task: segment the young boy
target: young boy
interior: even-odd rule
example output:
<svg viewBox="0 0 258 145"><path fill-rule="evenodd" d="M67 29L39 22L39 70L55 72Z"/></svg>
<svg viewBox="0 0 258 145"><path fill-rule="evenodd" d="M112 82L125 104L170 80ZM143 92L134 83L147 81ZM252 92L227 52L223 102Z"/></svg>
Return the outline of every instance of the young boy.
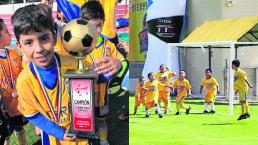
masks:
<svg viewBox="0 0 258 145"><path fill-rule="evenodd" d="M206 102L204 104L205 108L203 113L205 114L209 113L214 114L215 112L215 108L214 103L216 95L219 94L219 86L216 79L213 77L212 76L212 70L210 69L206 69L205 72L205 77L202 81L200 89L200 95L202 92L203 87L207 88L206 89L206 93L204 101ZM208 105L210 105L211 109L210 113L209 111L208 113Z"/></svg>
<svg viewBox="0 0 258 145"><path fill-rule="evenodd" d="M7 122L10 133L14 130L17 138L17 143L22 145L26 145L25 131L22 126L18 126L14 124L18 123L18 124L22 123L22 119L23 117L21 113L21 109L19 105L18 104L18 96L15 88L16 80L18 76L22 69L22 65L20 56L16 51L9 49L5 48L6 46L10 46L11 40L11 36L5 24L1 18L0 19L0 72L0 93L3 105L4 112L8 117L8 122ZM10 136L6 138L5 145L9 145L9 140Z"/></svg>
<svg viewBox="0 0 258 145"><path fill-rule="evenodd" d="M145 97L146 91L143 89L144 85L144 78L142 77L139 78L139 83L136 88L135 97L135 101L134 116L137 112L137 108L142 104L144 107L145 103Z"/></svg>
<svg viewBox="0 0 258 145"><path fill-rule="evenodd" d="M234 79L234 89L235 93L239 95L239 98L241 106L242 113L239 117L238 120L246 119L250 117L249 110L249 108L247 100L248 87L251 88L253 88L249 82L248 82L246 73L238 67L240 67L240 61L238 60L233 60L232 63L232 69L235 70Z"/></svg>
<svg viewBox="0 0 258 145"><path fill-rule="evenodd" d="M31 62L23 69L18 78L16 87L18 92L23 113L33 125L39 127L42 131L42 144L47 145L49 144L54 145L60 144L79 145L83 145L88 144L88 141L83 139L77 139L73 137L68 137L66 132L69 128L69 124L71 123L69 105L69 96L67 91L65 88L65 80L61 77L60 69L63 64L63 59L58 54L54 53L54 45L56 41L56 36L54 32L54 28L50 10L43 4L37 5L28 5L17 10L12 17L12 23L14 28L14 32L17 39L17 46ZM116 64L114 68L107 67L104 69L109 69L115 73L120 69ZM114 66L114 62L110 62L109 65ZM97 67L101 64L97 63ZM99 67L95 68L99 70ZM106 62L104 62L105 67Z"/></svg>
<svg viewBox="0 0 258 145"><path fill-rule="evenodd" d="M169 112L170 96L169 98L170 94L170 88L168 87L170 84L170 82L173 76L176 76L176 73L168 70L166 66L163 64L161 65L160 66L160 72L156 73L155 75L155 79L156 79L162 84L163 84L161 88L160 86L158 90L159 92L158 102L159 106L162 100L164 101L165 109L164 114L168 114Z"/></svg>
<svg viewBox="0 0 258 145"><path fill-rule="evenodd" d="M98 129L100 137L100 143L104 145L108 145L107 136L107 129L106 118L108 114L109 110L109 99L108 95L107 90L110 80L110 78L121 77L126 69L127 63L123 56L118 52L114 44L101 34L105 19L105 14L102 6L99 1L87 1L81 8L81 12L80 16L87 21L96 28L97 32L97 36L99 36L98 41L96 47L92 52L92 53L85 58L85 63L86 67L91 67L92 65L96 65L96 62L100 64L105 62L105 64L95 70L100 74L106 72L105 77L101 76L100 77L96 86L97 90L99 90L99 95L96 99L95 103L96 107L95 110L96 110L95 114L97 119ZM108 69L104 67L110 66L110 62L111 63L115 64ZM120 69L109 70L114 67L116 67ZM109 77L109 79L106 78Z"/></svg>
<svg viewBox="0 0 258 145"><path fill-rule="evenodd" d="M154 75L153 73L149 73L148 76L149 81L148 81L144 84L144 88L143 88L146 92L146 101L145 106L146 116L144 117L149 118L149 109L154 108L152 107L156 107L157 113L158 111L159 118L162 118L163 117L161 113L160 106L159 107L157 100L158 102L158 87L163 84L161 84L157 81L154 80Z"/></svg>
<svg viewBox="0 0 258 145"><path fill-rule="evenodd" d="M175 81L173 85L173 89L177 89L177 90L176 107L177 111L175 115L179 115L180 108L186 109L186 114L190 114L189 113L191 109L192 108L188 106L183 104L185 97L192 95L191 94L191 86L188 80L186 79L185 78L185 72L184 70L180 70L179 74L179 78Z"/></svg>

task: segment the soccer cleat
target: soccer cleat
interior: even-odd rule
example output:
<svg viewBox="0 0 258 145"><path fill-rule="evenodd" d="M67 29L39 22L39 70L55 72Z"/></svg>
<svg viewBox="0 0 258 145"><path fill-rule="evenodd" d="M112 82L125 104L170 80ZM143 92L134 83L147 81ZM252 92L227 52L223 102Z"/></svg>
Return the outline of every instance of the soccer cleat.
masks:
<svg viewBox="0 0 258 145"><path fill-rule="evenodd" d="M245 119L244 116L244 114L242 114L242 116L241 114L237 120L240 120Z"/></svg>
<svg viewBox="0 0 258 145"><path fill-rule="evenodd" d="M163 117L160 113L159 116L159 118L162 118Z"/></svg>
<svg viewBox="0 0 258 145"><path fill-rule="evenodd" d="M155 114L158 114L158 111L156 109Z"/></svg>
<svg viewBox="0 0 258 145"><path fill-rule="evenodd" d="M208 114L209 112L206 110L203 111L204 114Z"/></svg>
<svg viewBox="0 0 258 145"><path fill-rule="evenodd" d="M145 118L149 118L149 115L146 115Z"/></svg>
<svg viewBox="0 0 258 145"><path fill-rule="evenodd" d="M175 115L179 115L179 111L178 113L177 111Z"/></svg>
<svg viewBox="0 0 258 145"><path fill-rule="evenodd" d="M243 120L244 119L250 118L250 114L245 113L243 116Z"/></svg>
<svg viewBox="0 0 258 145"><path fill-rule="evenodd" d="M190 106L187 110L186 108L186 114L188 115L191 109L191 108Z"/></svg>
<svg viewBox="0 0 258 145"><path fill-rule="evenodd" d="M215 114L215 112L216 111L212 110L208 113Z"/></svg>

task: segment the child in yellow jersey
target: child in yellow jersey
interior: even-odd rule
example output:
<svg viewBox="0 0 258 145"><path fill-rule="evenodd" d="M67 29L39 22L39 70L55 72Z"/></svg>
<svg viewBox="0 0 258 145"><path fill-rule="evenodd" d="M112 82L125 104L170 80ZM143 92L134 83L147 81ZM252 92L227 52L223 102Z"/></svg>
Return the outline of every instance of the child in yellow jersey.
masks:
<svg viewBox="0 0 258 145"><path fill-rule="evenodd" d="M101 35L105 20L105 15L103 7L99 1L89 1L82 5L81 10L80 17L88 21L91 25L95 27L97 31L97 36L99 36L98 44L97 44L95 49L91 53L91 54L86 57L84 63L86 67L96 66L96 64L100 64L104 63L106 64L101 66L97 69L94 70L100 74L105 74L100 76L96 85L96 90L99 90L99 96L95 98L95 112L97 127L100 137L100 145L108 145L107 136L108 129L107 127L106 120L109 110L109 96L107 92L107 88L109 87L110 80L117 77L121 77L126 69L127 63L123 56L118 52L114 44L108 40L105 36Z"/></svg>
<svg viewBox="0 0 258 145"><path fill-rule="evenodd" d="M173 87L174 91L175 89L177 90L176 107L177 111L175 115L179 115L180 108L186 109L186 114L190 114L189 113L191 109L192 108L188 106L183 103L185 98L189 95L191 95L191 86L188 80L186 79L185 78L185 72L184 70L180 70L179 74L179 78L174 82L172 87Z"/></svg>
<svg viewBox="0 0 258 145"><path fill-rule="evenodd" d="M15 50L5 48L6 46L10 46L11 40L11 36L3 20L3 19L0 18L0 83L0 93L2 104L0 104L2 106L3 104L3 110L2 110L7 117L8 128L10 135L14 130L16 135L18 144L24 145L26 144L25 131L22 126L26 123L25 122L21 120L24 118L21 113L21 108L18 104L18 97L17 92L15 88L16 81L18 76L22 69L21 57L20 56ZM5 145L10 145L9 140L10 136L6 138ZM23 125L18 125L21 124Z"/></svg>
<svg viewBox="0 0 258 145"><path fill-rule="evenodd" d="M137 112L137 108L142 104L144 107L145 103L145 99L146 91L142 88L144 88L144 78L142 77L139 78L139 83L136 88L135 97L135 103L134 112L134 116Z"/></svg>
<svg viewBox="0 0 258 145"><path fill-rule="evenodd" d="M42 144L47 145L58 145L62 144L73 145L87 145L88 141L85 139L78 139L74 137L67 137L67 131L70 127L71 119L69 106L69 96L65 86L65 80L61 76L60 68L64 66L64 59L54 52L54 45L56 41L56 37L54 30L53 21L51 15L51 10L46 6L42 4L37 5L28 5L17 10L12 17L12 23L14 28L14 32L17 39L17 46L31 62L23 69L18 78L16 87L19 97L19 102L22 107L22 112L31 123L42 130ZM114 71L114 67L119 70L121 66L117 67L112 60L110 63L110 58L107 58L108 65L113 66L110 75L114 75L118 71ZM103 65L105 69L110 69L104 61ZM98 74L98 70L100 65L98 62L95 70Z"/></svg>
<svg viewBox="0 0 258 145"><path fill-rule="evenodd" d="M170 97L170 90L169 85L170 87L170 82L173 76L176 76L176 73L168 70L166 70L166 66L163 64L161 65L160 66L160 72L156 73L155 75L155 79L159 81L159 82L164 85L163 86L158 88L159 93L158 102L159 106L162 100L164 101L165 109L164 114L168 114L169 112L169 108L170 100L169 95Z"/></svg>
<svg viewBox="0 0 258 145"><path fill-rule="evenodd" d="M149 81L144 84L144 89L146 92L146 101L145 106L146 116L144 117L149 118L149 109L154 108L152 107L156 107L157 113L158 111L159 118L162 118L163 117L161 113L160 106L158 104L158 87L163 84L160 84L158 81L154 80L154 75L153 73L149 73L148 76Z"/></svg>
<svg viewBox="0 0 258 145"><path fill-rule="evenodd" d="M205 75L206 75L204 79L202 81L200 89L200 95L202 92L203 87L207 88L206 89L206 94L204 99L205 101L204 105L205 107L203 114L204 112L204 114L209 113L214 114L215 112L215 108L214 104L216 95L219 94L219 86L216 79L213 77L212 76L212 70L210 69L206 69L205 71ZM208 113L208 105L210 105L211 109L210 113L209 111Z"/></svg>
<svg viewBox="0 0 258 145"><path fill-rule="evenodd" d="M232 69L235 70L234 79L234 89L236 96L238 93L241 106L242 113L239 117L238 120L246 119L250 117L249 110L249 108L247 100L248 87L251 88L253 88L251 84L248 82L246 73L238 67L240 67L240 61L238 60L233 60L232 63Z"/></svg>

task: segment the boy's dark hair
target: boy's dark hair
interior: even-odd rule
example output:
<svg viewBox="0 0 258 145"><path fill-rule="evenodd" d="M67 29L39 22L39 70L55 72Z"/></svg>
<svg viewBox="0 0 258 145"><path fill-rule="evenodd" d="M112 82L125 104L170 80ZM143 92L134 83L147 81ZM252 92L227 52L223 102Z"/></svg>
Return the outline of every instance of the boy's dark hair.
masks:
<svg viewBox="0 0 258 145"><path fill-rule="evenodd" d="M179 72L183 71L184 72L186 71L183 69L182 68Z"/></svg>
<svg viewBox="0 0 258 145"><path fill-rule="evenodd" d="M101 20L105 21L105 15L104 10L100 2L99 1L95 1L91 0L87 2L81 7L80 17L87 20L88 21L92 19L103 19Z"/></svg>
<svg viewBox="0 0 258 145"><path fill-rule="evenodd" d="M236 59L232 61L232 65L236 65L234 66L238 67L240 66L240 61L237 59Z"/></svg>
<svg viewBox="0 0 258 145"><path fill-rule="evenodd" d="M144 77L142 75L139 79L139 82L143 81Z"/></svg>
<svg viewBox="0 0 258 145"><path fill-rule="evenodd" d="M148 74L148 77L150 77L150 75L154 74L151 72Z"/></svg>
<svg viewBox="0 0 258 145"><path fill-rule="evenodd" d="M212 70L209 68L205 70L205 72L210 71L212 74Z"/></svg>
<svg viewBox="0 0 258 145"><path fill-rule="evenodd" d="M14 31L14 33L17 39L18 42L21 34L26 35L30 34L33 32L42 32L44 28L45 29L49 29L53 34L54 32L54 26L52 18L52 13L50 9L50 8L43 4L40 4L36 5L33 4L20 8L17 10L16 11L12 17L12 23Z"/></svg>

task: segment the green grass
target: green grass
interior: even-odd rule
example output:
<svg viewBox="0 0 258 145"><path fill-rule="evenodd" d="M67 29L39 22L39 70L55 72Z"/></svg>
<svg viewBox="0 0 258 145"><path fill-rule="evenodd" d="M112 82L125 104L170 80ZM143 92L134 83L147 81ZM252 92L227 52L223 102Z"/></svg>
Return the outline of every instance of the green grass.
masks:
<svg viewBox="0 0 258 145"><path fill-rule="evenodd" d="M234 115L228 115L228 105L218 104L215 105L216 109L216 114L213 115L209 114L201 114L203 111L203 104L202 100L189 100L185 101L187 105L191 106L192 109L189 115L185 115L185 110L181 110L181 114L179 116L175 116L175 102L173 101L171 102L170 107L172 111L170 115L164 115L164 117L160 119L158 115L154 114L154 110L152 108L150 118L144 118L145 114L143 107L139 107L138 110L137 115L132 115L134 106L134 97L130 97L129 101L130 113L130 118L129 122L130 130L129 134L130 138L129 143L131 145L258 145L258 106L250 106L251 118L245 120L237 121L237 119L240 113L240 106L235 104L234 109Z"/></svg>

